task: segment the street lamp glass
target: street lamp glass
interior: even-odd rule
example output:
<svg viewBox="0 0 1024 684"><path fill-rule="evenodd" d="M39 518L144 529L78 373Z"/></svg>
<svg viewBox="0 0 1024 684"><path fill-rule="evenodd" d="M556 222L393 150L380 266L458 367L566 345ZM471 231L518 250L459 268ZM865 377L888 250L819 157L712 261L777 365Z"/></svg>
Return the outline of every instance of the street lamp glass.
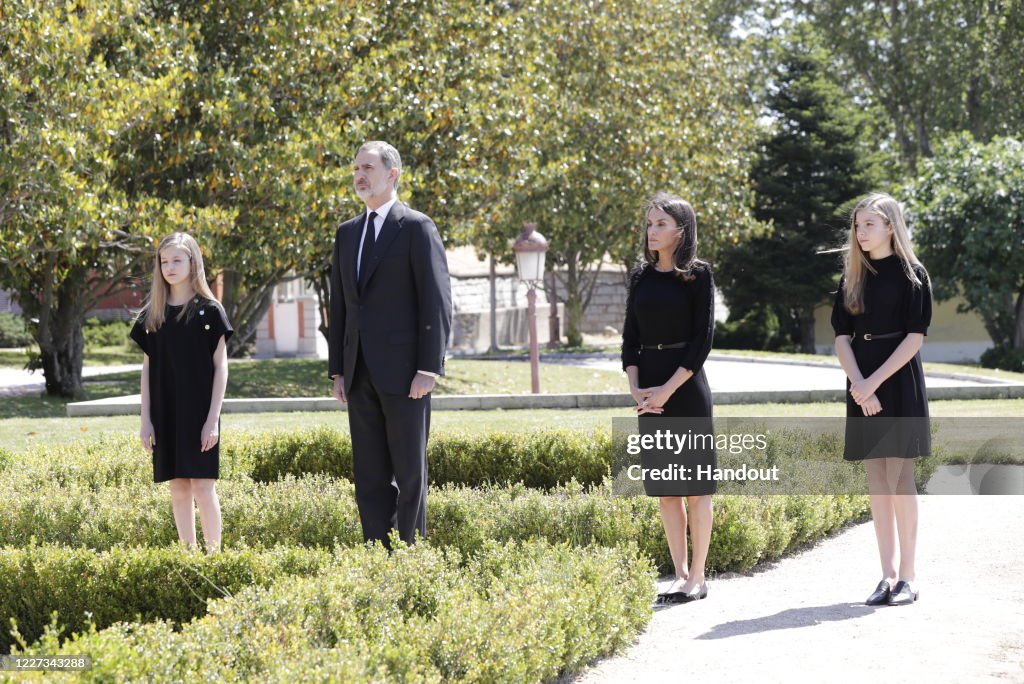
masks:
<svg viewBox="0 0 1024 684"><path fill-rule="evenodd" d="M516 253L518 275L520 280L527 282L543 280L545 271L545 252L539 251L521 251Z"/></svg>

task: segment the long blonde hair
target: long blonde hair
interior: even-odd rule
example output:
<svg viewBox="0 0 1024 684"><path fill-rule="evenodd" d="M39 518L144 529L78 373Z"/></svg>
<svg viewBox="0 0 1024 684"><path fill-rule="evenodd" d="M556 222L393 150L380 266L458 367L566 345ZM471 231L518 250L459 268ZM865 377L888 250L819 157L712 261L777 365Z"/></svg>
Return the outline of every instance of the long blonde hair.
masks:
<svg viewBox="0 0 1024 684"><path fill-rule="evenodd" d="M915 272L914 266L921 266L911 246L909 234L898 202L889 195L882 193L872 193L860 200L851 213L850 229L847 248L844 259L844 307L853 315L864 313L864 287L868 271L878 273L870 263L868 256L861 247L856 236L856 216L859 211L864 210L880 215L888 226L892 227L892 248L900 260L907 278L917 287L923 286L921 280Z"/></svg>
<svg viewBox="0 0 1024 684"><path fill-rule="evenodd" d="M137 320L143 320L148 331L154 332L160 328L164 322L165 310L169 296L169 286L162 274L160 254L164 250L170 248L180 248L188 254L190 266L191 285L198 295L221 306L207 283L203 258L197 241L189 234L182 232L174 232L161 240L156 249L150 292L138 314ZM178 315L175 320L190 319L198 307L198 303L193 296Z"/></svg>

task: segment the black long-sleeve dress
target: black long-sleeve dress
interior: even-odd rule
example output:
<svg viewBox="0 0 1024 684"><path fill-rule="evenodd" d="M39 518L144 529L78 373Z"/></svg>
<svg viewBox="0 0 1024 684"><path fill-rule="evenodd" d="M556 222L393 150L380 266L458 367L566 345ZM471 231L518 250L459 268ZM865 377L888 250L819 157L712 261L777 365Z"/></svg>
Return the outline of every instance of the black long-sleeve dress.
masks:
<svg viewBox="0 0 1024 684"><path fill-rule="evenodd" d="M703 365L711 349L714 331L714 286L710 266L701 264L694 268L692 281L685 281L675 272L661 272L647 264L631 274L623 334L622 367L637 366L639 387L661 386L681 367L693 371L693 376L671 395L661 416L646 414L639 417L641 434L659 429L658 423L665 418L700 418L705 420L687 423L687 429L712 434L713 401ZM672 456L643 452L641 461L644 466L665 467L665 459L688 468L691 476L696 478L697 466L717 468L716 454L713 447L689 450ZM690 496L712 494L717 489L715 480L704 478L685 481L644 481L646 493L653 496ZM658 344L675 344L686 342L685 348L655 349Z"/></svg>
<svg viewBox="0 0 1024 684"><path fill-rule="evenodd" d="M182 306L166 306L164 324L154 332L148 332L142 320L137 320L129 335L150 358L149 372L150 416L154 428L155 444L153 452L154 482L161 482L176 478L219 478L219 443L206 452L201 452L201 432L207 418L212 399L214 372L213 356L222 336L227 342L233 330L221 306L215 302L196 297L195 314L178 321Z"/></svg>
<svg viewBox="0 0 1024 684"><path fill-rule="evenodd" d="M893 254L885 258L869 261L877 273L866 272L863 314L852 315L844 306L843 280L836 294L831 320L835 335L853 335L851 346L860 372L865 379L882 366L909 333L927 334L932 312L930 281L923 266L916 264L912 268L922 285L915 285L907 276L900 256ZM882 407L881 412L871 417L865 416L848 391L846 396L847 422L844 458L850 460L884 457L911 458L930 454L929 414L922 361L919 353L881 384L875 393ZM899 332L897 337L867 340L865 335L886 335Z"/></svg>

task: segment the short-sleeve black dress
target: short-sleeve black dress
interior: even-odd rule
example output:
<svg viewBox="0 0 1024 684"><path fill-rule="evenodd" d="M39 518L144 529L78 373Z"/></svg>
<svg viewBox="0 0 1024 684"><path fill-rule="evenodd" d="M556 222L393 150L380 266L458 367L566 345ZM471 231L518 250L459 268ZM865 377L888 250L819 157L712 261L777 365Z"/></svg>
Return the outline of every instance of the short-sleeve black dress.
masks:
<svg viewBox="0 0 1024 684"><path fill-rule="evenodd" d="M639 417L641 434L657 429L661 418L695 418L708 419L686 424L703 434L711 434L713 406L711 391L703 367L712 346L714 330L714 285L710 266L700 264L694 268L693 281L685 281L673 272L660 272L650 265L645 265L631 273L623 332L622 367L637 366L640 387L663 385L682 366L695 374L670 396L661 415L644 414ZM692 496L712 494L717 490L717 482L707 477L699 479L684 482L644 482L646 494L653 496ZM676 462L687 467L691 476L695 476L697 467L717 469L716 453L713 447L686 451ZM686 343L686 347L659 350L651 346Z"/></svg>
<svg viewBox="0 0 1024 684"><path fill-rule="evenodd" d="M207 452L201 452L201 432L207 418L212 397L214 373L213 355L222 336L227 342L233 330L222 308L218 303L197 297L193 315L178 321L183 306L167 306L163 325L156 332L147 332L143 320L137 320L129 335L149 357L150 415L155 435L155 447L153 451L154 481L161 482L176 478L219 478L219 443Z"/></svg>
<svg viewBox="0 0 1024 684"><path fill-rule="evenodd" d="M831 320L835 335L853 335L851 346L861 374L866 378L884 364L908 333L926 334L931 318L932 304L930 282L923 266L915 263L913 270L922 284L916 286L907 276L900 256L894 254L870 262L877 273L866 272L863 313L854 316L844 307L843 280L836 294ZM922 361L919 353L881 384L875 394L883 408L880 413L867 419L847 390L847 425L844 458L848 460L862 460L866 458L927 456L930 452L929 414ZM867 339L865 335L887 335L900 333L885 339Z"/></svg>

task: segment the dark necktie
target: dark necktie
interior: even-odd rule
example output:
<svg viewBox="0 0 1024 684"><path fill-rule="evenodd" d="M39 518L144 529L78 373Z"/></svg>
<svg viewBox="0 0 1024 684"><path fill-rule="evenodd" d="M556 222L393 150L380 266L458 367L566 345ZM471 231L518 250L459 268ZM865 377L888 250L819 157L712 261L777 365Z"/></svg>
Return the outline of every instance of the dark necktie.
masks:
<svg viewBox="0 0 1024 684"><path fill-rule="evenodd" d="M367 273L371 262L376 236L375 220L377 216L376 212L371 212L366 223L366 229L362 247L360 254L359 267L359 278L358 283L360 290L365 282Z"/></svg>

